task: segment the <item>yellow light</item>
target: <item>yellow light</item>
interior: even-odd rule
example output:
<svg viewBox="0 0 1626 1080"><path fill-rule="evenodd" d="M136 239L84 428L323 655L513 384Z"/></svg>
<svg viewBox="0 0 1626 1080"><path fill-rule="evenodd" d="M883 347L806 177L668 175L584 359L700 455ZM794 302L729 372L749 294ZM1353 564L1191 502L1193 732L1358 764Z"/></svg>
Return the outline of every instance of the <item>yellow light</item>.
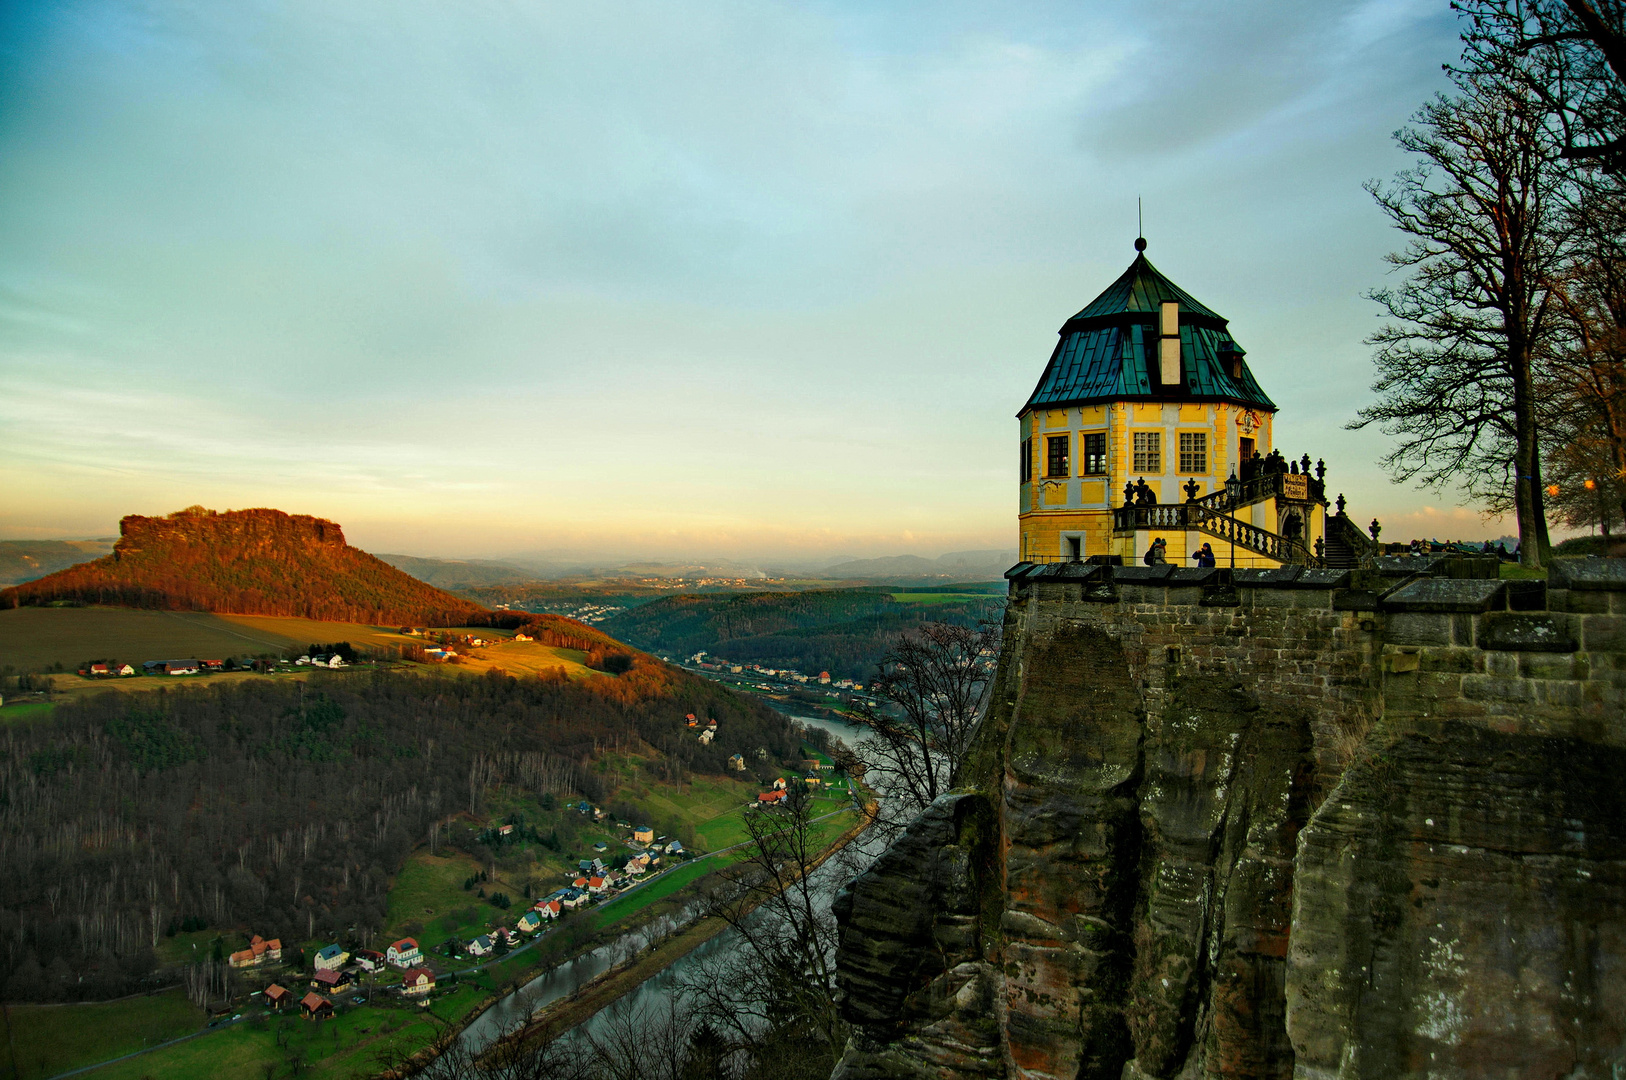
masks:
<svg viewBox="0 0 1626 1080"><path fill-rule="evenodd" d="M1560 489L1558 485L1554 484L1547 487L1547 495L1554 497L1558 496Z"/></svg>
<svg viewBox="0 0 1626 1080"><path fill-rule="evenodd" d="M1585 481L1585 488L1588 490L1594 490L1596 487L1596 482L1590 478Z"/></svg>

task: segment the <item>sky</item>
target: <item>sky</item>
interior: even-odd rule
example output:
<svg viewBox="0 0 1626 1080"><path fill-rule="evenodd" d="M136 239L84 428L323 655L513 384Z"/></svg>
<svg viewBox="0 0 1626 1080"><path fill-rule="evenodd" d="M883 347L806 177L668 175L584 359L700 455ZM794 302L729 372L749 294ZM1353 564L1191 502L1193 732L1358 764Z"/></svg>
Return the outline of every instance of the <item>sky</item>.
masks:
<svg viewBox="0 0 1626 1080"><path fill-rule="evenodd" d="M1458 29L1445 0L1028 3L499 3L93 1L0 4L0 538L113 536L123 514L267 506L334 519L366 550L467 558L551 550L647 557L767 559L1015 548L1017 413L1040 375L1062 324L1132 260L1139 198L1153 264L1228 319L1278 412L1280 449L1323 458L1357 521L1379 516L1387 538L1501 535L1455 492L1392 485L1376 464L1387 438L1341 428L1367 400L1376 306L1361 294L1387 280L1383 254L1401 244L1360 185L1406 165L1389 136L1443 81Z"/></svg>

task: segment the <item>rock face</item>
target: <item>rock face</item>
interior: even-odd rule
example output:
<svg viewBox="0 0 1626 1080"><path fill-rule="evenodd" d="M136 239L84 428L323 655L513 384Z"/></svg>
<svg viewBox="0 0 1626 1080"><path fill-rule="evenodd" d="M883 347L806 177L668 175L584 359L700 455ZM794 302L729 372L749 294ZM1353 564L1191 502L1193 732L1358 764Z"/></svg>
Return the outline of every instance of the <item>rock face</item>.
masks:
<svg viewBox="0 0 1626 1080"><path fill-rule="evenodd" d="M1617 779L1626 765L1626 587L1613 567L1559 568L1545 597L1483 579L1362 580L1331 571L1241 572L1226 586L1211 571L1063 566L1016 573L994 700L971 755L966 789L940 799L840 900L839 994L854 1032L839 1078L998 1076L1030 1078L1610 1076L1626 1067L1626 798Z"/></svg>
<svg viewBox="0 0 1626 1080"><path fill-rule="evenodd" d="M129 516L120 521L121 536L111 554L0 592L0 608L64 601L162 609L270 615L383 624L461 625L489 614L483 607L425 584L366 553L347 545L341 527L328 520L267 509L216 512L194 507L161 518Z"/></svg>

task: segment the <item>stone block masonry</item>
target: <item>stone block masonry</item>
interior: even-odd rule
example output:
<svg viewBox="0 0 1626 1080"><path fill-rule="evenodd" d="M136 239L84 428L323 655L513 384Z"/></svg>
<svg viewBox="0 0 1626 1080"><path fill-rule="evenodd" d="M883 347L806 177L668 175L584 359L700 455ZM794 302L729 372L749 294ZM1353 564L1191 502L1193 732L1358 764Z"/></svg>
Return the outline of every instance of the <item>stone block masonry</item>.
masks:
<svg viewBox="0 0 1626 1080"><path fill-rule="evenodd" d="M1626 561L1559 560L1543 584L1499 582L1474 560L1398 561L1375 572L1197 570L1064 564L1015 567L993 700L970 755L967 786L944 799L841 897L838 993L855 1033L837 1077L1187 1078L1604 1077L1626 1074L1626 728Z"/></svg>

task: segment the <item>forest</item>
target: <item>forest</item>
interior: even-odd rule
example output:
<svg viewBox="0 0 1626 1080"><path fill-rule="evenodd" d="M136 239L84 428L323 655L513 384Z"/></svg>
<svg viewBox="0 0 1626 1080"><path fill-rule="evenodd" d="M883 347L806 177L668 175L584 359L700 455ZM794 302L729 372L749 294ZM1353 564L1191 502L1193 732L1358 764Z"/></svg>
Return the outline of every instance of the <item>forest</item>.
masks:
<svg viewBox="0 0 1626 1080"><path fill-rule="evenodd" d="M480 817L487 793L502 784L534 794L609 798L594 761L600 749L642 747L654 769L723 773L729 754L790 756L801 743L783 716L714 685L634 654L622 674L588 679L445 676L395 673L242 682L133 695L111 693L58 707L50 720L7 727L0 745L0 983L9 1002L104 999L174 978L157 971L154 948L175 929L236 929L300 941L321 935L349 941L382 924L391 878L410 851L459 814ZM677 736L686 713L719 718L720 734L708 747Z"/></svg>
<svg viewBox="0 0 1626 1080"><path fill-rule="evenodd" d="M164 517L127 516L120 522L121 536L109 555L0 591L0 608L60 602L241 614L275 615L387 625L468 625L488 622L490 615L482 606L429 586L345 542L341 527L331 521L269 509L216 512L193 506Z"/></svg>
<svg viewBox="0 0 1626 1080"><path fill-rule="evenodd" d="M897 602L888 592L865 588L792 592L671 596L607 619L603 626L613 635L640 647L684 656L704 649L738 663L748 662L809 672L829 671L833 676L867 680L900 633L934 621L973 626L997 615L1004 605L1001 596L925 604Z"/></svg>

